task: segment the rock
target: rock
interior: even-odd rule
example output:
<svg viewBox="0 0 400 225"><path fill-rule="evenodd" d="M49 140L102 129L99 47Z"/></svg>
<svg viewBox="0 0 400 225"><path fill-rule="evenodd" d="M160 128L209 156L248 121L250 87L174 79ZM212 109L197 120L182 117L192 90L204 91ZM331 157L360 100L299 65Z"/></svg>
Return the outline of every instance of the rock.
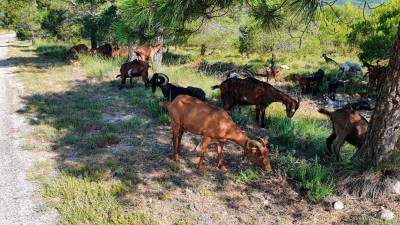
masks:
<svg viewBox="0 0 400 225"><path fill-rule="evenodd" d="M394 214L391 210L387 209L382 209L380 213L380 219L387 221L392 220L394 218Z"/></svg>
<svg viewBox="0 0 400 225"><path fill-rule="evenodd" d="M400 194L400 181L396 181L393 185L392 187L392 191L396 194Z"/></svg>
<svg viewBox="0 0 400 225"><path fill-rule="evenodd" d="M197 221L197 225L213 225L213 223L211 219L208 215L204 214L202 214L198 217Z"/></svg>
<svg viewBox="0 0 400 225"><path fill-rule="evenodd" d="M333 208L337 210L341 210L344 209L344 205L343 202L339 201L336 201L335 203L334 201Z"/></svg>

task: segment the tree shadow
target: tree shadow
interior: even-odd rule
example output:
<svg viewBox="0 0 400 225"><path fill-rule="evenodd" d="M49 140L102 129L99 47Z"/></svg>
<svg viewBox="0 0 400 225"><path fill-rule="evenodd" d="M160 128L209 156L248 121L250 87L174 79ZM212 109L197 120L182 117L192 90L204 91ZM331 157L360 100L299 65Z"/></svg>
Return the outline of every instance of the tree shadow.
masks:
<svg viewBox="0 0 400 225"><path fill-rule="evenodd" d="M158 98L152 95L150 90L145 89L142 84L129 88L118 90L118 81L111 81L97 82L89 79L71 81L68 90L60 92L50 92L23 97L25 107L17 111L28 117L36 135L47 138L51 140L51 148L58 153L58 168L63 174L95 181L101 181L111 179L119 179L124 182L132 184L132 191L138 191L136 185L148 185L149 189L144 192L146 196L158 197L159 191L151 191L154 184L164 186L166 192L172 192L177 189L194 189L205 180L219 186L223 186L230 177L222 174L217 167L216 151L214 146L210 148L210 155L206 157L206 174L199 173L196 166L201 152L195 150L195 146L198 142L198 138L186 132L181 146L182 152L182 161L180 165L173 161L173 153L171 145L172 136L170 127L160 124L159 114L153 114L150 107L158 107ZM224 158L225 163L232 173L236 173L246 167L253 167L246 159L243 163L242 150L237 146L230 143L225 145Z"/></svg>
<svg viewBox="0 0 400 225"><path fill-rule="evenodd" d="M230 62L218 62L211 64L210 64L204 60L200 62L197 68L197 70L199 73L203 73L212 76L220 76L225 72L229 70L231 70L238 67L238 65L234 63Z"/></svg>
<svg viewBox="0 0 400 225"><path fill-rule="evenodd" d="M189 62L192 59L190 55L185 55L168 52L164 52L166 53L163 53L163 64L168 65L176 65L185 64Z"/></svg>

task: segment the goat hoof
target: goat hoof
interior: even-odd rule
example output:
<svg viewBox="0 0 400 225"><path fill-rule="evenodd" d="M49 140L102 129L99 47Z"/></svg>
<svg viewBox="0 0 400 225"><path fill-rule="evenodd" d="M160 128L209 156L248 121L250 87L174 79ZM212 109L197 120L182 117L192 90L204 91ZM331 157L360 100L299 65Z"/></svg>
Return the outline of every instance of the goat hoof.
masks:
<svg viewBox="0 0 400 225"><path fill-rule="evenodd" d="M180 160L179 156L175 156L175 161L176 163L180 163Z"/></svg>
<svg viewBox="0 0 400 225"><path fill-rule="evenodd" d="M205 168L205 166L200 164L198 165L198 169L200 172L204 172Z"/></svg>
<svg viewBox="0 0 400 225"><path fill-rule="evenodd" d="M227 173L228 171L228 169L223 165L221 166L219 166L220 171L223 173Z"/></svg>

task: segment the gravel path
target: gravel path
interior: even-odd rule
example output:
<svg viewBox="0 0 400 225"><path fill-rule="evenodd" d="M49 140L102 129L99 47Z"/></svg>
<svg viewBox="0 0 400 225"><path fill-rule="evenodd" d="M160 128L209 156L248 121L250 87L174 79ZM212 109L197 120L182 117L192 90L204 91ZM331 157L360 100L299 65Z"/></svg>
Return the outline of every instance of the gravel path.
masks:
<svg viewBox="0 0 400 225"><path fill-rule="evenodd" d="M55 210L47 210L47 207L33 194L37 193L37 187L29 177L29 172L34 164L34 159L30 155L32 152L23 151L22 147L23 130L25 131L27 125L22 117L15 113L19 106L18 94L21 89L15 80L12 66L7 61L7 50L8 46L7 42L15 38L14 34L0 35L0 225L29 224L55 224L55 219L56 215Z"/></svg>

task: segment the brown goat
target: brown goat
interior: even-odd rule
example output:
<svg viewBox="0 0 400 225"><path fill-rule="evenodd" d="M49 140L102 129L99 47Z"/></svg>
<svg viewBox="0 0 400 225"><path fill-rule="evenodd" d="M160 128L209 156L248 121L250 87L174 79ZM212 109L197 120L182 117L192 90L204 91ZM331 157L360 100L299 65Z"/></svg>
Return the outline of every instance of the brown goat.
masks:
<svg viewBox="0 0 400 225"><path fill-rule="evenodd" d="M221 98L224 105L224 110L231 110L236 104L243 105L256 105L256 121L259 122L260 115L261 113L261 127L265 127L265 110L271 103L275 102L279 102L283 103L286 107L286 112L288 117L292 117L297 110L299 106L299 102L275 88L271 85L265 82L260 81L254 78L247 78L245 79L228 79L222 82L221 85L216 85L211 88L213 89L220 88L221 92Z"/></svg>
<svg viewBox="0 0 400 225"><path fill-rule="evenodd" d="M302 76L298 74L292 74L289 79L293 81L298 81L300 89L303 94L310 93L313 95L316 95L319 91L319 84L318 80L314 77L308 77Z"/></svg>
<svg viewBox="0 0 400 225"><path fill-rule="evenodd" d="M133 61L122 64L120 70L120 74L115 77L121 77L121 80L120 89L122 89L122 86L126 83L126 79L130 77L130 85L133 86L132 82L132 78L141 76L146 88L150 87L149 86L148 70L150 67L147 62L146 62L139 60L133 60Z"/></svg>
<svg viewBox="0 0 400 225"><path fill-rule="evenodd" d="M163 46L162 44L157 44L155 45L143 45L139 47L134 51L138 58L139 59L145 61L147 61L151 59L153 60L153 56L158 52L160 51Z"/></svg>
<svg viewBox="0 0 400 225"><path fill-rule="evenodd" d="M83 54L88 53L89 49L85 44L80 44L76 45L72 47L67 51L64 54L64 58L66 59L71 56L71 55L75 57L76 56L79 54Z"/></svg>
<svg viewBox="0 0 400 225"><path fill-rule="evenodd" d="M112 44L107 43L103 45L98 47L98 48L91 49L90 52L93 55L97 55L101 56L105 58L111 58L112 56L113 49L111 45Z"/></svg>
<svg viewBox="0 0 400 225"><path fill-rule="evenodd" d="M382 84L384 80L385 76L387 72L387 67L378 65L372 65L367 62L363 60L361 60L363 64L363 66L367 67L368 73L368 88L371 90L378 89Z"/></svg>
<svg viewBox="0 0 400 225"><path fill-rule="evenodd" d="M257 165L261 167L265 170L270 170L271 168L269 157L268 138L255 140L248 138L236 125L226 111L215 107L193 97L186 95L179 95L171 102L162 102L161 105L167 107L171 118L171 125L173 133L173 138L172 138L174 150L175 161L179 163L180 146L182 135L186 131L203 136L201 147L201 154L198 166L200 171L204 171L204 158L210 144L217 144L218 162L218 166L223 172L227 171L222 160L222 146L227 141L232 141L238 144L242 147L249 158Z"/></svg>
<svg viewBox="0 0 400 225"><path fill-rule="evenodd" d="M356 112L350 109L343 108L332 112L330 112L324 109L319 109L318 111L323 114L327 115L331 119L333 126L333 132L326 140L328 150L327 155L332 157L332 154L335 154L336 160L341 161L340 150L345 141L359 148L363 145L366 135L368 127L368 122L363 116ZM333 143L333 149L331 148Z"/></svg>
<svg viewBox="0 0 400 225"><path fill-rule="evenodd" d="M112 52L112 58L117 58L119 57L128 59L129 53L128 49L124 48L114 48Z"/></svg>

